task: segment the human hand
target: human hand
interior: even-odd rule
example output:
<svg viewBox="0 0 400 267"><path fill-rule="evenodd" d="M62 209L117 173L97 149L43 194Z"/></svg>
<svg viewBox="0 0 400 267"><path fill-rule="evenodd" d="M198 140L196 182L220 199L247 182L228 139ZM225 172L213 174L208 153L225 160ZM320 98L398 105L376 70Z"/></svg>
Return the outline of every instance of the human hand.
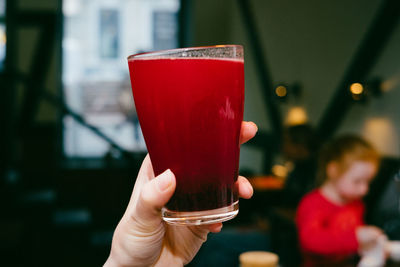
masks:
<svg viewBox="0 0 400 267"><path fill-rule="evenodd" d="M193 226L176 226L170 225L164 222L161 217L161 209L173 195L176 185L175 176L170 170L166 170L155 179L153 170L149 156L147 155L143 162L138 175L129 204L126 211L114 232L111 251L109 257L104 266L182 266L191 261L207 238L209 232L219 232L222 227L222 223L218 223L209 225ZM243 122L241 127L240 144L245 143L255 135L257 131L257 126L251 122ZM250 198L254 191L246 178L239 176L237 182L240 197L245 198Z"/></svg>
<svg viewBox="0 0 400 267"><path fill-rule="evenodd" d="M367 226L361 226L356 229L356 236L359 243L359 247L360 251L368 251L372 248L376 246L378 241L383 238L384 238L385 234L384 234L383 230L375 226L369 225L365 225Z"/></svg>

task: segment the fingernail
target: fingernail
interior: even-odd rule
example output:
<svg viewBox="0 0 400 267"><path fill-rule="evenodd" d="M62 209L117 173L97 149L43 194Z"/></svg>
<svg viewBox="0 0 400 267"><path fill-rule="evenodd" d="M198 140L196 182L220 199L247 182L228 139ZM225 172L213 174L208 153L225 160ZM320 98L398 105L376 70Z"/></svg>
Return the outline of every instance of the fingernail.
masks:
<svg viewBox="0 0 400 267"><path fill-rule="evenodd" d="M222 222L221 224L213 229L212 232L217 233L221 231L223 227L223 226Z"/></svg>
<svg viewBox="0 0 400 267"><path fill-rule="evenodd" d="M256 129L256 132L258 132L258 128L257 124L256 124L253 122L252 122Z"/></svg>
<svg viewBox="0 0 400 267"><path fill-rule="evenodd" d="M252 186L250 184L246 184L243 186L243 190L246 192L242 192L246 195L244 197L248 199L252 197L254 192Z"/></svg>
<svg viewBox="0 0 400 267"><path fill-rule="evenodd" d="M162 192L167 190L172 184L172 173L170 169L168 169L165 171L157 177L157 183L158 189Z"/></svg>

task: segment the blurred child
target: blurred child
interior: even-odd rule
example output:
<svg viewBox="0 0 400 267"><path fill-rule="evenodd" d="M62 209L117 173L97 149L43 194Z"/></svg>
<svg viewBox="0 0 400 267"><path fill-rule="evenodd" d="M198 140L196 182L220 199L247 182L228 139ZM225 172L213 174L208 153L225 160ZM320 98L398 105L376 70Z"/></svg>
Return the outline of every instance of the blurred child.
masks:
<svg viewBox="0 0 400 267"><path fill-rule="evenodd" d="M302 253L304 266L344 266L355 261L358 252L366 247L374 245L383 233L379 228L372 226L366 226L364 222L364 215L365 209L362 199L368 192L369 184L376 174L379 164L379 155L371 145L359 137L348 135L335 139L324 147L320 156L317 177L321 182L321 186L304 196L298 207L296 217L296 223L298 231L300 248Z"/></svg>

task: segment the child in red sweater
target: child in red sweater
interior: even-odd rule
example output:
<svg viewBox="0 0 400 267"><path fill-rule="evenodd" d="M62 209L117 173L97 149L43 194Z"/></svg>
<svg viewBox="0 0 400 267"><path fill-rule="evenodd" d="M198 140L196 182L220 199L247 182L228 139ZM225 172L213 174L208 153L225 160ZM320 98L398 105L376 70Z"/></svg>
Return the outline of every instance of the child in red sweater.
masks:
<svg viewBox="0 0 400 267"><path fill-rule="evenodd" d="M362 139L355 136L344 136L334 140L325 146L320 157L318 175L322 182L321 186L308 194L302 199L297 209L296 222L299 238L299 242L303 257L303 266L345 266L349 263L351 265L360 249L373 245L383 233L378 227L364 225L364 216L365 208L361 199L368 192L369 184L376 174L379 163L379 156L372 146Z"/></svg>

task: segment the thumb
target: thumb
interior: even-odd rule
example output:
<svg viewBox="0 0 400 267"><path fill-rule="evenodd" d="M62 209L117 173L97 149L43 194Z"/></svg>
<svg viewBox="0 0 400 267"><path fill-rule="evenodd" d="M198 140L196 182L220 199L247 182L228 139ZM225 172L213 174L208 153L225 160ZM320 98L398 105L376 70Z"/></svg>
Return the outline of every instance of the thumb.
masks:
<svg viewBox="0 0 400 267"><path fill-rule="evenodd" d="M136 208L138 219L147 224L151 224L151 222L158 223L161 221L161 216L160 212L162 207L167 203L172 196L175 190L176 184L175 176L169 169L164 172L158 176L148 182L143 186L137 203Z"/></svg>

